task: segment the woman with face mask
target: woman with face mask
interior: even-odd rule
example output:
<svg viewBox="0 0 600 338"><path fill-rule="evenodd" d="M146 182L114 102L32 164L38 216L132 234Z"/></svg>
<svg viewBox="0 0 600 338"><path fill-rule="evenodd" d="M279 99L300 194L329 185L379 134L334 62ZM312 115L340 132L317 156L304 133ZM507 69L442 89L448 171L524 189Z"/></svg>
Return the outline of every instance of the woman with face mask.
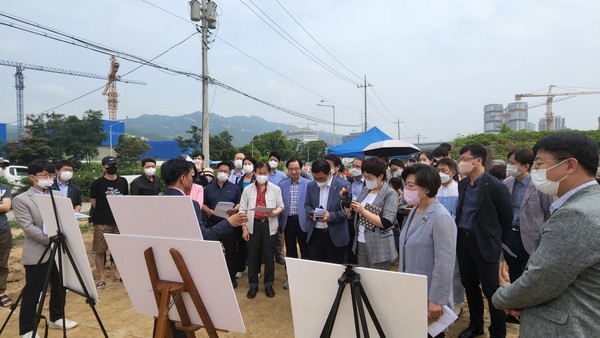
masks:
<svg viewBox="0 0 600 338"><path fill-rule="evenodd" d="M423 152L421 152L418 157L419 163L422 164L432 165L434 161L434 158L432 153L427 151Z"/></svg>
<svg viewBox="0 0 600 338"><path fill-rule="evenodd" d="M399 272L418 274L427 276L428 290L428 321L436 321L442 316L444 304L453 309L453 297L452 293L456 248L457 229L453 218L444 206L435 197L441 184L440 175L433 166L418 164L404 169L402 176L405 182L404 197L408 203L415 206L411 211L400 234L399 245ZM436 337L444 337L443 332Z"/></svg>
<svg viewBox="0 0 600 338"><path fill-rule="evenodd" d="M386 164L377 158L368 158L362 164L361 169L365 182L365 186L356 201L352 201L351 206L355 213L354 224L356 234L352 248L357 258L359 266L376 269L389 270L391 261L396 257L396 248L394 242L393 225L396 220L396 214L398 207L398 193L388 185L386 178Z"/></svg>
<svg viewBox="0 0 600 338"><path fill-rule="evenodd" d="M238 179L236 183L240 190L242 191L256 180L255 172L255 168L257 161L252 157L246 157L243 161L242 171L243 175Z"/></svg>

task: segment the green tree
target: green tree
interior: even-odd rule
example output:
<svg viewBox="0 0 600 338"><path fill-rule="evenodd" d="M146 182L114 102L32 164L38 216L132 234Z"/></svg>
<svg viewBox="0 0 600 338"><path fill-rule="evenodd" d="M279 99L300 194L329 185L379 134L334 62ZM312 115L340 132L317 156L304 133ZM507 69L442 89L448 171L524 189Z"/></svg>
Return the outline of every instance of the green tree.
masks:
<svg viewBox="0 0 600 338"><path fill-rule="evenodd" d="M311 162L318 159L322 159L325 155L327 146L326 142L322 140L318 140L314 141L310 141L305 143L300 144L298 149L297 156L305 162Z"/></svg>
<svg viewBox="0 0 600 338"><path fill-rule="evenodd" d="M210 145L210 155L213 160L226 160L231 161L234 157L238 150L232 145L233 137L228 131L223 131L217 135L211 135L209 139Z"/></svg>
<svg viewBox="0 0 600 338"><path fill-rule="evenodd" d="M256 159L264 157L261 153L252 143L249 143L239 148L239 152L243 152L246 156L250 156Z"/></svg>
<svg viewBox="0 0 600 338"><path fill-rule="evenodd" d="M275 130L277 131L269 132L257 135L253 139L254 147L258 149L263 156L259 160L267 160L266 155L267 157L270 151L276 151L280 153L282 159L287 159L293 156L297 150L293 148L292 143L288 140L281 130Z"/></svg>
<svg viewBox="0 0 600 338"><path fill-rule="evenodd" d="M198 151L201 149L202 137L202 129L197 126L193 125L185 132L191 136L188 138L183 138L182 136L178 136L174 139L177 141L180 148L182 152L187 152L189 148L193 151ZM212 148L212 142L211 145Z"/></svg>
<svg viewBox="0 0 600 338"><path fill-rule="evenodd" d="M131 135L121 134L118 139L118 144L115 148L119 162L124 164L127 166L135 166L140 157L145 153L151 149L150 145L146 143L143 139Z"/></svg>
<svg viewBox="0 0 600 338"><path fill-rule="evenodd" d="M29 137L31 138L25 138L18 142L15 142L7 145L7 156L11 163L15 164L26 165L30 162L37 159L51 159L54 155L54 150L50 145L46 139Z"/></svg>

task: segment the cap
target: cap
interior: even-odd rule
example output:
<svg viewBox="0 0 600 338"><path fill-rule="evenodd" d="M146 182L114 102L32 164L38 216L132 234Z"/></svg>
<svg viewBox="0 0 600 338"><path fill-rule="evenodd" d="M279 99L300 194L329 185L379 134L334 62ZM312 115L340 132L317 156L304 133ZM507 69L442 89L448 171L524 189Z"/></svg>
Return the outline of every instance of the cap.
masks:
<svg viewBox="0 0 600 338"><path fill-rule="evenodd" d="M212 176L214 179L214 170L211 168L205 168L203 171L204 175Z"/></svg>
<svg viewBox="0 0 600 338"><path fill-rule="evenodd" d="M413 162L417 162L417 156L414 154L413 154L408 157L408 161Z"/></svg>
<svg viewBox="0 0 600 338"><path fill-rule="evenodd" d="M116 157L112 156L107 156L103 158L101 162L102 165L117 164L118 162Z"/></svg>

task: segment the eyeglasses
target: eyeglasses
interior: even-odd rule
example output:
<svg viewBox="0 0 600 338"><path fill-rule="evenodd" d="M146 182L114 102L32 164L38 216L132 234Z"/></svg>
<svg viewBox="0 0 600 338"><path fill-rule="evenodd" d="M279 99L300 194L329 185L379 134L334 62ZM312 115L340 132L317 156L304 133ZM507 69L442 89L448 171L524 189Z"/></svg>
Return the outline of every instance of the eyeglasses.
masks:
<svg viewBox="0 0 600 338"><path fill-rule="evenodd" d="M297 172L301 170L300 168L288 168L288 171L295 172Z"/></svg>
<svg viewBox="0 0 600 338"><path fill-rule="evenodd" d="M534 161L532 167L533 168L539 168L539 166L547 163L560 162L566 160L566 158L560 158L555 160L539 161Z"/></svg>
<svg viewBox="0 0 600 338"><path fill-rule="evenodd" d="M35 177L40 179L44 179L53 178L56 176L53 174L46 173L48 174L36 174Z"/></svg>
<svg viewBox="0 0 600 338"><path fill-rule="evenodd" d="M473 157L469 158L465 158L461 157L460 156L459 161L470 161L476 159Z"/></svg>

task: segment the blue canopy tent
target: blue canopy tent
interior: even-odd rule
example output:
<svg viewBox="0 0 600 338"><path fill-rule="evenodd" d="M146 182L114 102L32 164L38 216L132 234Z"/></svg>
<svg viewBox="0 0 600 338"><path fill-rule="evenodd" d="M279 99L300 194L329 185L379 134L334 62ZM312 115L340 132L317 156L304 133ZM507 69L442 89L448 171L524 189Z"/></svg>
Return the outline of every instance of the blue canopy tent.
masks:
<svg viewBox="0 0 600 338"><path fill-rule="evenodd" d="M393 139L375 126L366 132L350 141L335 147L327 149L327 154L333 154L337 155L341 157L362 157L365 155L362 151L365 147L372 143L380 141L388 140Z"/></svg>

